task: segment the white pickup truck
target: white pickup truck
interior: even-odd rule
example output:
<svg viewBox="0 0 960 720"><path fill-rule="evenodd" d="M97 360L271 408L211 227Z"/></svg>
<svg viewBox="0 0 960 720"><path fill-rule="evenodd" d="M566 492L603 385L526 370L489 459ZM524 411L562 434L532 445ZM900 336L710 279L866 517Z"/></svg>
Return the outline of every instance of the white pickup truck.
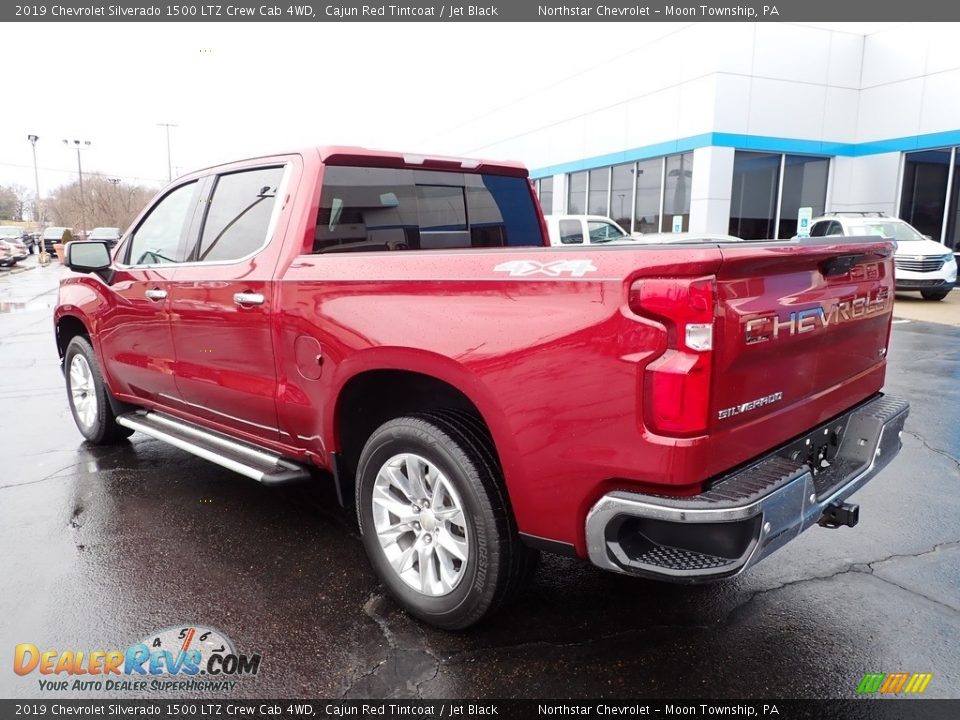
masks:
<svg viewBox="0 0 960 720"><path fill-rule="evenodd" d="M593 215L546 215L545 219L551 246L580 245L586 245L628 242L639 238L639 234L632 235L608 217Z"/></svg>

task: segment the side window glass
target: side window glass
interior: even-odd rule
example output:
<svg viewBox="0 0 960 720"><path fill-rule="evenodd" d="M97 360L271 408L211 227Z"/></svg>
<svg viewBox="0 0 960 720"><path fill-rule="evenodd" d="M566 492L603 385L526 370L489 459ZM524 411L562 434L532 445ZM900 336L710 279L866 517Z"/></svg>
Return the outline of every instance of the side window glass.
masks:
<svg viewBox="0 0 960 720"><path fill-rule="evenodd" d="M283 167L269 167L226 174L218 177L208 205L198 246L190 258L197 261L227 261L240 259L257 251L265 244L275 205L279 185L283 175Z"/></svg>
<svg viewBox="0 0 960 720"><path fill-rule="evenodd" d="M828 236L842 236L843 234L842 226L837 221L831 221L830 225L828 226L827 233Z"/></svg>
<svg viewBox="0 0 960 720"><path fill-rule="evenodd" d="M816 223L811 227L810 234L811 237L821 237L825 236L827 227L829 223L826 221L823 221Z"/></svg>
<svg viewBox="0 0 960 720"><path fill-rule="evenodd" d="M623 238L625 235L615 226L609 222L597 221L588 221L588 231L591 243L602 243Z"/></svg>
<svg viewBox="0 0 960 720"><path fill-rule="evenodd" d="M152 209L147 217L134 232L130 242L129 265L145 265L183 262L182 254L178 254L181 238L185 227L189 220L189 213L197 186L197 182L191 182L176 189L168 194Z"/></svg>
<svg viewBox="0 0 960 720"><path fill-rule="evenodd" d="M559 227L560 239L562 244L582 244L584 240L580 220L559 220Z"/></svg>

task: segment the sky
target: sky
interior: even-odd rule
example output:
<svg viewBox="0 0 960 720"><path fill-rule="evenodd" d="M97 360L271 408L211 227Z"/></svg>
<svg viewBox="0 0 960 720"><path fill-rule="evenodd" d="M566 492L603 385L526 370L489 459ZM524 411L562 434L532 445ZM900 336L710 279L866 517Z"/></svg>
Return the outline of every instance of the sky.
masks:
<svg viewBox="0 0 960 720"><path fill-rule="evenodd" d="M28 134L40 136L36 148L42 194L77 177L77 153L62 140L91 141L80 154L84 173L97 171L124 181L156 186L166 183L168 170L165 129L157 124L169 122L173 176L225 161L314 145L355 145L403 151L451 154L470 153L455 129L495 108L520 104L524 97L597 66L611 65L634 49L685 26L671 23L559 23L474 24L402 23L283 24L279 23L51 23L8 26L4 41L5 67L18 67L19 91L5 95L10 108L0 123L0 185L18 184L34 188L33 163ZM881 28L883 24L816 24L864 34ZM576 113L576 97L569 108L542 108L544 114Z"/></svg>

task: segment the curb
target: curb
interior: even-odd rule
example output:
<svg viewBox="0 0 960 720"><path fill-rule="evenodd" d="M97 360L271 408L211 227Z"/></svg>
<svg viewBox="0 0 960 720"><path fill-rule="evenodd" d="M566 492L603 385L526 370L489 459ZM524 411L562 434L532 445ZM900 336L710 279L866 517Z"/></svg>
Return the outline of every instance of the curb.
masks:
<svg viewBox="0 0 960 720"><path fill-rule="evenodd" d="M0 268L0 277L10 276L14 275L34 269L38 266L34 265L30 265L32 266L20 267L15 266L8 268Z"/></svg>

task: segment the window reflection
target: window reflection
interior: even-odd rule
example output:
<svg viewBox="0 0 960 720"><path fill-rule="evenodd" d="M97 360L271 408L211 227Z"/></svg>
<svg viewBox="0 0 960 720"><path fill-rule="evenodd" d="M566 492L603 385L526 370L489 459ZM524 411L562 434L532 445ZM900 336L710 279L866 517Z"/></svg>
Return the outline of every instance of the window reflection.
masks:
<svg viewBox="0 0 960 720"><path fill-rule="evenodd" d="M758 239L773 238L781 157L779 154L746 152L736 151L734 161L729 229L729 234L746 239Z"/></svg>
<svg viewBox="0 0 960 720"><path fill-rule="evenodd" d="M586 206L586 197L587 171L569 174L568 181L567 214L585 214Z"/></svg>
<svg viewBox="0 0 960 720"><path fill-rule="evenodd" d="M660 213L661 187L663 164L662 158L638 161L636 177L637 183L634 231L645 233L655 233L660 231Z"/></svg>
<svg viewBox="0 0 960 720"><path fill-rule="evenodd" d="M824 214L829 166L830 162L828 158L788 155L785 159L784 174L778 238L790 238L796 235L798 212L801 207L812 207L812 216L817 217Z"/></svg>
<svg viewBox="0 0 960 720"><path fill-rule="evenodd" d="M608 208L607 204L609 185L609 168L592 169L589 174L589 193L588 214L604 216L608 214Z"/></svg>
<svg viewBox="0 0 960 720"><path fill-rule="evenodd" d="M938 241L940 240L946 203L946 191L951 153L951 149L944 149L909 153L905 154L903 183L901 196L900 217L918 230L921 234L928 235ZM952 211L955 219L957 210L954 191L952 201ZM954 243L950 247L956 247L956 237ZM954 236L956 229L955 221L953 231ZM956 175L954 181L955 187L957 180Z"/></svg>

